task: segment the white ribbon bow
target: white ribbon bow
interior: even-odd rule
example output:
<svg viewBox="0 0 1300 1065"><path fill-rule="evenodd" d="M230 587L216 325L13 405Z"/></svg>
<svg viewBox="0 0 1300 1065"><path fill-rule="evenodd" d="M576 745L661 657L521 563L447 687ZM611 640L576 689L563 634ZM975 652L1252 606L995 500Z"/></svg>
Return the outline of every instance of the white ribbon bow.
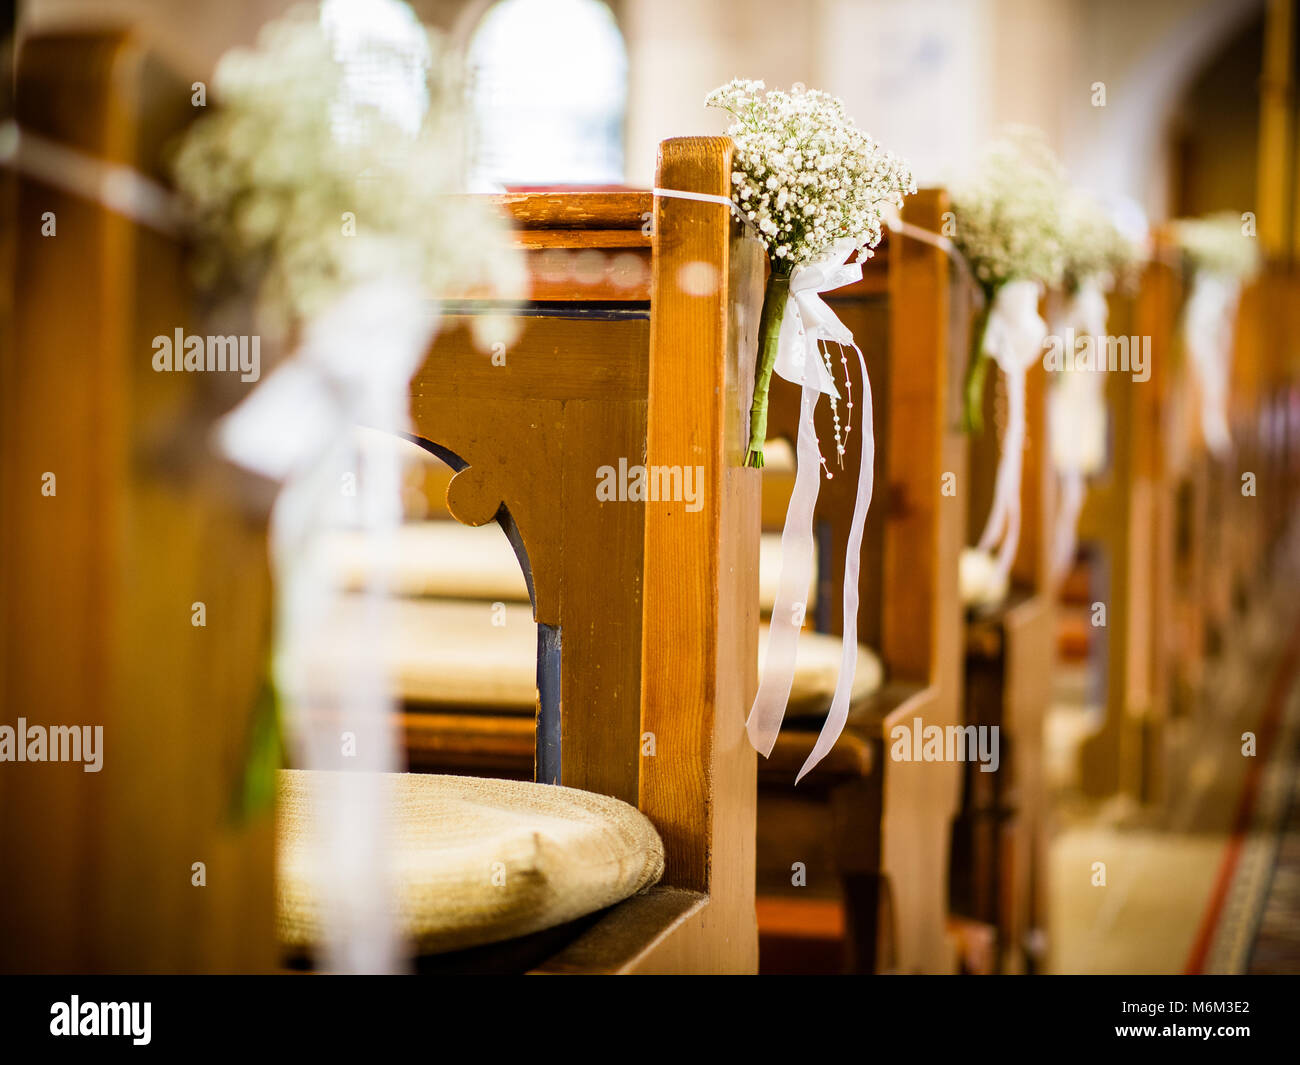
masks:
<svg viewBox="0 0 1300 1065"><path fill-rule="evenodd" d="M1074 558L1077 542L1077 526L1085 495L1085 477L1099 472L1104 463L1108 422L1104 381L1099 360L1094 371L1068 369L1057 375L1049 397L1049 423L1053 463L1058 475L1059 494L1053 543L1051 570L1054 582L1062 579ZM1057 336L1075 335L1091 337L1098 348L1107 330L1108 306L1100 281L1090 278L1082 283L1054 326Z"/></svg>
<svg viewBox="0 0 1300 1065"><path fill-rule="evenodd" d="M1008 398L1008 419L996 473L993 502L977 549L990 553L997 546L996 573L1001 580L1007 578L1017 550L1020 530L1020 492L1026 431L1026 376L1029 368L1041 354L1048 327L1037 311L1042 286L1036 281L1020 280L1007 283L998 290L988 319L983 351L994 359L1006 378Z"/></svg>
<svg viewBox="0 0 1300 1065"><path fill-rule="evenodd" d="M1202 431L1207 446L1216 457L1223 457L1231 448L1227 406L1235 317L1240 294L1240 282L1234 279L1198 271L1187 300L1183 321L1184 341L1197 382Z"/></svg>
<svg viewBox="0 0 1300 1065"><path fill-rule="evenodd" d="M276 682L285 699L297 765L325 770L338 768L341 729L354 732L357 744L347 767L366 772L323 772L312 775L317 836L311 842L311 860L320 871L328 935L326 963L337 972L390 972L402 968L404 951L393 915L388 844L385 834L388 774L401 768L380 638L388 626L384 611L391 606L380 577L369 576L354 610L341 610L341 595L326 560L323 534L346 522L365 531L381 559L391 550L391 536L401 517L399 455L393 442L374 434L358 440L358 424L396 431L407 425L408 383L431 339L436 320L417 285L390 279L355 287L307 325L299 348L217 426L217 445L233 462L280 482L271 520L271 552L276 584ZM322 666L320 651L326 630L342 635L349 653ZM345 471L355 474L355 495L346 495L340 480Z"/></svg>
<svg viewBox="0 0 1300 1065"><path fill-rule="evenodd" d="M847 551L843 592L843 643L837 685L826 720L813 749L796 777L796 784L830 751L846 724L857 662L858 571L862 534L873 488L874 440L871 390L864 359L850 332L819 295L862 279L862 264L844 261L860 242L850 238L835 243L821 259L793 270L773 369L779 376L803 388L796 451L796 476L783 530L780 583L771 619L763 673L746 726L752 745L766 757L770 755L781 726L793 682L798 638L801 631L814 567L813 515L820 484L821 460L814 422L815 408L822 394L838 397L838 391L822 359L820 344L828 341L857 351L863 383L860 469Z"/></svg>

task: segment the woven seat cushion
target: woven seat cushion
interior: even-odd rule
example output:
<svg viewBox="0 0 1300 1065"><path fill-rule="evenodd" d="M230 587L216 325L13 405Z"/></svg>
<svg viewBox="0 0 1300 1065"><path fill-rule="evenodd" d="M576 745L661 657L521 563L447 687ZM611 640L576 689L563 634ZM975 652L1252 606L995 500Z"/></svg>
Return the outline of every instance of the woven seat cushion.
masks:
<svg viewBox="0 0 1300 1065"><path fill-rule="evenodd" d="M503 531L494 523L479 527L466 526L452 520L405 523L396 530L391 544L381 544L361 533L351 531L334 533L327 542L328 564L344 588L360 589L369 575L374 574L394 596L424 596L528 602L528 591L520 564Z"/></svg>
<svg viewBox="0 0 1300 1065"><path fill-rule="evenodd" d="M394 694L405 701L476 710L508 709L532 715L536 705L537 629L529 604L437 599L393 599L383 605L381 630L366 612L362 596L342 596L337 613L330 618L323 638L312 647L312 681L327 685L338 683L330 678L354 656L372 648L378 653Z"/></svg>
<svg viewBox="0 0 1300 1065"><path fill-rule="evenodd" d="M508 602L527 602L529 598L521 567L508 540L496 524L473 528L450 520L403 524L395 533L395 540L385 548L358 532L338 532L327 543L328 565L342 588L360 589L370 573L383 580L383 586L396 596L478 599ZM759 593L761 611L770 614L778 589L780 574L780 534L764 534L760 542ZM815 578L807 596L809 610L815 603Z"/></svg>
<svg viewBox="0 0 1300 1065"><path fill-rule="evenodd" d="M787 708L787 716L801 718L822 716L827 712L834 695L842 653L841 637L805 631L799 636L794 680ZM856 704L880 688L883 680L883 667L878 657L867 647L859 644L857 663L849 704ZM761 668L768 637L767 625L761 627L759 648Z"/></svg>
<svg viewBox="0 0 1300 1065"><path fill-rule="evenodd" d="M372 621L364 615L361 597L344 597L343 615L313 655L313 678L324 684L360 648L368 644L379 647L396 696L409 702L477 710L534 714L536 706L536 628L529 605L508 603L495 608L492 603L437 599L396 599L386 606L391 633L375 633ZM808 631L800 635L794 682L788 712L801 717L826 712L833 695L841 654L840 638ZM853 692L855 702L877 689L883 680L880 660L867 647L860 647ZM760 656L767 645L767 625L761 627L759 637ZM363 642L356 634L367 624L369 640Z"/></svg>
<svg viewBox="0 0 1300 1065"><path fill-rule="evenodd" d="M663 873L664 854L661 840L649 820L635 808L614 798L563 787L501 780L403 773L384 775L391 784L388 817L389 838L393 853L394 900L399 927L420 954L439 953L505 940L555 926L612 905L656 883ZM328 773L288 770L280 773L278 817L277 926L281 941L291 948L308 950L322 941L321 887L313 871L314 812L332 791Z"/></svg>

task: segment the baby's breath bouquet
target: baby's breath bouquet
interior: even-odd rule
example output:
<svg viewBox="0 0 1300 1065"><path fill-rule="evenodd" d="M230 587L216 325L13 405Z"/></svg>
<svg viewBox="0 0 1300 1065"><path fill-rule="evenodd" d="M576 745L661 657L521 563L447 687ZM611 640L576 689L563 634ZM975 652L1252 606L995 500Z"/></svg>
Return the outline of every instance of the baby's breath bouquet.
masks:
<svg viewBox="0 0 1300 1065"><path fill-rule="evenodd" d="M262 329L278 336L325 308L355 284L383 276L406 276L434 292L451 282L515 293L521 291L522 264L510 248L507 227L483 203L450 195L465 191L466 139L463 87L458 68L436 32L420 26L405 5L388 4L383 14L409 15L412 33L368 37L359 69L352 69L343 41L322 16L325 6L301 5L263 28L255 49L235 49L221 58L212 84L217 106L192 125L174 155L174 174L195 237L194 280L213 302L253 297ZM387 93L374 93L375 70L380 72Z"/></svg>
<svg viewBox="0 0 1300 1065"><path fill-rule="evenodd" d="M1065 258L1063 273L1063 287L1067 293L1075 293L1086 284L1097 283L1105 290L1124 281L1137 263L1140 253L1137 244L1122 232L1110 216L1094 198L1076 190L1066 202L1063 219Z"/></svg>
<svg viewBox="0 0 1300 1065"><path fill-rule="evenodd" d="M365 26L340 24L340 4L302 5L264 27L254 48L225 54L215 70L213 107L191 125L173 154L174 176L192 239L195 282L214 312L250 306L258 332L284 351L283 361L218 425L217 440L226 458L281 483L272 552L277 584L277 643L250 730L250 747L236 803L244 815L270 802L279 759L280 702L295 699L296 667L311 619L328 613L328 591L316 568L315 538L336 516L332 466L366 469L356 511L369 532L380 533L394 509L382 495L397 479L348 441L357 422L397 425L407 405L406 386L432 331L429 301L439 290L479 288L510 296L522 292L523 266L504 221L482 202L465 196L464 94L455 65L406 4L386 0L371 7Z"/></svg>
<svg viewBox="0 0 1300 1065"><path fill-rule="evenodd" d="M852 334L820 296L862 278L861 262L881 240L884 209L901 206L904 195L916 191L909 168L855 127L838 99L796 85L790 92L766 91L762 82L736 81L709 94L705 104L726 110L735 119L727 131L733 141L732 208L756 231L768 254L771 271L764 296L746 465L763 467L770 381L774 372L802 389L796 472L782 538L781 576L760 681L746 725L752 745L767 757L772 751L786 710L814 552L810 522L826 462L815 441L815 410L822 393L829 397L839 457L844 457L853 408L846 351L855 351L862 379L860 449L854 510L845 559L844 618L857 616L857 554L873 489L874 447L870 385L864 357ZM822 729L796 780L806 774L830 751L846 723L856 664L853 624L844 624L843 663ZM842 432L828 344L839 345L850 420Z"/></svg>
<svg viewBox="0 0 1300 1065"><path fill-rule="evenodd" d="M889 206L901 206L903 196L916 190L909 167L856 127L838 98L797 85L789 92L765 89L764 82L736 80L709 93L705 105L725 110L735 119L727 131L735 144L732 198L739 213L753 225L769 256L771 271L765 294L760 329L760 351L752 407L747 466L762 467L770 383L793 271L821 259L847 239L858 261L869 257L882 236L882 211Z"/></svg>
<svg viewBox="0 0 1300 1065"><path fill-rule="evenodd" d="M1007 131L987 148L973 175L950 190L956 222L955 243L966 260L985 298L974 324L966 390L966 428L979 432L982 426L982 399L988 360L985 351L986 331L999 291L1012 282L1029 281L1053 287L1062 281L1067 261L1063 214L1067 193L1063 170L1039 133L1018 126Z"/></svg>
<svg viewBox="0 0 1300 1065"><path fill-rule="evenodd" d="M1206 274L1238 281L1247 281L1260 270L1261 258L1257 239L1244 233L1241 216L1230 211L1199 218L1180 219L1172 223L1172 234L1189 275Z"/></svg>

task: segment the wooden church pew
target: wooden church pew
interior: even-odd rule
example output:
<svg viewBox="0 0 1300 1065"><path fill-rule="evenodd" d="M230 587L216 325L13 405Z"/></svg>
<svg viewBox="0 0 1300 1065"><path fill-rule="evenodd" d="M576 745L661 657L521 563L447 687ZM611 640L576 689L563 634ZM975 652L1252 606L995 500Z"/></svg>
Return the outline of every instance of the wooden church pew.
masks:
<svg viewBox="0 0 1300 1065"><path fill-rule="evenodd" d="M955 656L939 649L956 646L955 560L960 541L959 500L938 497L940 469L956 468L960 440L941 415L946 381L946 303L947 265L932 247L909 241L881 248L859 287L834 297L836 310L855 331L871 363L877 406L878 484L866 545L860 621L867 645L880 648L889 673L885 688L855 705L853 722L824 764L796 790L790 785L811 748L820 720L790 718L770 759L761 763L763 875L771 893L784 895L796 921L802 918L797 899L809 899L810 912L848 896L852 968L944 969L950 963L944 933L947 823L955 800L955 772L943 766L899 767L893 777L881 772L886 726L919 714L928 724L953 721ZM460 713L454 708L410 705L404 717L413 767L527 775L532 770L533 721L520 712ZM856 472L848 469L824 486L818 515L830 558L841 568ZM791 480L774 462L765 475L764 526L779 531ZM818 585L818 604L810 614L839 622L842 569L827 569ZM933 192L914 198L907 217L930 229L940 227L941 196ZM770 424L793 430L787 395L777 388ZM518 599L523 591L490 580L482 593ZM810 889L796 889L789 883L793 860L802 862ZM446 479L441 470L426 479L435 497ZM882 780L892 781L882 830ZM428 527L429 544L446 542L446 531ZM877 951L877 926L882 922L889 932ZM800 652L808 657L815 636L806 634ZM889 840L886 872L882 873L882 840ZM921 794L913 801L904 788L910 781ZM833 815L840 827L828 833L823 825ZM609 328L598 321L583 325L588 331ZM502 545L492 544L492 565L493 570ZM877 918L884 883L885 918ZM486 544L474 564L485 566ZM450 584L441 576L435 583L445 592ZM951 788L944 806L943 776ZM764 582L774 575L765 561Z"/></svg>
<svg viewBox="0 0 1300 1065"><path fill-rule="evenodd" d="M963 789L960 810L953 829L952 888L954 912L994 928L998 968L1021 971L1029 962L1033 934L1045 924L1043 909L1046 844L1042 781L1042 726L1050 696L1055 647L1054 598L1049 575L1054 486L1046 435L1046 371L1040 361L1029 369L1026 386L1027 429L1021 487L1021 531L1006 598L994 605L967 609L964 628L965 662L963 724L999 728L1000 764L997 772L985 773L973 762L962 766ZM967 543L977 542L989 510L999 452L999 411L1004 405L1001 374L988 375L997 385L985 389L984 433L970 439L966 478L969 494Z"/></svg>
<svg viewBox="0 0 1300 1065"><path fill-rule="evenodd" d="M947 413L950 263L933 245L891 233L865 266L863 282L827 295L829 305L853 333L866 358L875 406L875 490L862 545L858 618L859 642L877 650L884 668L884 685L851 707L849 723L831 756L793 788L794 776L812 748L823 717L788 717L776 750L759 768L759 901L775 916L764 942L797 965L801 925L814 925L829 904L843 906L845 965L851 971L945 972L955 964L947 929L948 840L958 792L959 768L953 764L893 761L891 733L897 725L957 725L960 684L956 573L962 530L962 502L940 494L943 474L959 467L963 443ZM818 602L809 619L836 637L842 632L843 567L857 480L858 437L850 437L843 470L835 462L831 415L824 403L818 413L818 435L834 476L823 480L814 519L819 553ZM798 432L799 392L792 384L773 381L768 435L793 445ZM948 204L943 190L923 190L905 202L904 221L937 234ZM765 475L764 523L779 529L789 493L788 474ZM860 374L849 352L855 402L863 395Z"/></svg>
<svg viewBox="0 0 1300 1065"><path fill-rule="evenodd" d="M1079 781L1082 793L1098 799L1122 793L1138 801L1154 798L1156 747L1167 711L1169 647L1162 628L1169 620L1159 611L1168 587L1169 548L1160 536L1169 526L1166 423L1161 415L1167 410L1181 291L1179 275L1168 262L1157 259L1145 266L1135 295L1119 292L1110 297L1110 334L1151 339L1150 379L1141 383L1119 373L1108 378L1106 396L1111 429L1106 469L1091 482L1080 520L1079 539L1094 560L1091 599L1105 608L1105 625L1093 627L1093 662L1102 672L1102 716L1080 748Z"/></svg>
<svg viewBox="0 0 1300 1065"><path fill-rule="evenodd" d="M42 359L7 365L5 479L14 500L32 471L53 464L74 513L41 521L24 508L4 523L6 550L31 562L27 593L10 583L5 624L5 702L112 725L105 776L7 775L0 844L30 868L26 879L6 878L5 968L269 968L274 962L270 811L245 826L228 823L233 771L247 749L248 709L264 676L269 628L264 509L241 512L232 489L195 454L196 431L230 405L230 395L205 396L201 377L154 377L148 339L188 319L180 248L98 208L23 184L23 215L36 235L44 206L57 206L61 231L85 235L104 253L88 260L70 239L34 254L14 334ZM508 524L527 559L544 637L545 689L564 696L546 706L542 763L567 784L626 798L650 816L665 842L666 872L658 887L584 923L591 927L562 946L547 938L543 971L752 971L756 966L753 896L754 757L742 721L753 691L757 478L740 470L761 278L762 254L715 204L640 199L598 206L594 220L625 237L624 208L653 212L656 242L634 241L645 273L630 288L634 303L658 291L657 314L606 315L625 327L598 349L559 345L549 323L512 354L511 375L483 376L486 360L457 345L451 320L411 388L416 433L467 463L450 487L458 516ZM157 145L189 114L188 83L161 81L149 54L117 36L31 41L25 71L32 128L109 159L133 162L156 174ZM597 439L658 465L700 467L703 507L611 508L603 541L575 519L595 496L591 451ZM716 195L729 189L730 142L708 137L666 143L660 165L662 184ZM578 657L601 631L617 677L590 676ZM190 632L191 598L222 618L214 637L196 643ZM222 877L204 892L186 883L196 846ZM714 285L681 287L682 270L705 265ZM95 625L69 628L92 589ZM78 359L91 361L71 385L60 374ZM108 526L126 533L87 542L85 533ZM573 217L559 213L558 242L567 240ZM70 309L64 281L82 279ZM537 943L511 962L532 965ZM179 623L166 622L180 587ZM83 868L102 849L111 859ZM79 579L59 581L71 562Z"/></svg>
<svg viewBox="0 0 1300 1065"><path fill-rule="evenodd" d="M100 727L102 764L96 773L72 763L3 764L0 779L0 970L25 972L266 971L275 966L271 807L240 808L241 779L265 676L271 609L263 509L247 507L204 444L215 419L243 393L214 374L160 374L152 370L153 337L198 329L177 241L40 180L0 171L0 180L15 187L16 292L0 370L0 550L5 560L0 624L0 725ZM24 41L17 71L17 119L24 131L158 179L163 173L163 144L191 118L190 79L179 79L139 41L117 32L38 35Z"/></svg>
<svg viewBox="0 0 1300 1065"><path fill-rule="evenodd" d="M467 303L449 317L412 384L411 414L415 438L447 459L457 472L447 486L447 507L456 519L475 526L497 520L524 561L538 629L538 711L536 717L407 710L406 733L413 764L480 758L485 771L518 762L525 742L538 779L623 798L648 814L665 841L667 870L660 886L617 907L538 971L752 971L757 963L753 905L754 758L742 726L755 685L757 482L742 470L745 417L762 286L762 251L715 205L629 193L518 197L507 202L529 249L639 249L644 279L620 288L618 306L608 305L612 289L552 277L534 302L512 313L525 327L500 366L474 349L467 326L471 315L491 309ZM622 458L654 466L700 468L700 508L664 500L643 505L597 499L598 470ZM662 186L715 195L727 191L731 142L716 137L665 141L658 176ZM683 287L684 269L709 283ZM643 226L652 212L654 243Z"/></svg>
<svg viewBox="0 0 1300 1065"><path fill-rule="evenodd" d="M1238 330L1238 354L1249 366L1244 382L1252 391L1250 403L1240 403L1235 411L1234 429L1248 445L1238 462L1236 483L1230 487L1238 494L1240 511L1253 519L1249 535L1240 537L1236 568L1243 596L1254 597L1272 575L1272 556L1292 518L1295 499L1297 432L1300 427L1300 407L1296 403L1296 371L1300 348L1294 331L1300 319L1296 304L1300 289L1295 270L1277 261L1269 262L1244 299ZM1247 473L1254 473L1256 494L1245 498L1240 479Z"/></svg>

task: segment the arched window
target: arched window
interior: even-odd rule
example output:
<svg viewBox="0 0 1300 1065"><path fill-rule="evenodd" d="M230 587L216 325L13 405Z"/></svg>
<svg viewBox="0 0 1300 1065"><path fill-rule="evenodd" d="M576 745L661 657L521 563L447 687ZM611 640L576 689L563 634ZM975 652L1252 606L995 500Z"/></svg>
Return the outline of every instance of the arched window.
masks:
<svg viewBox="0 0 1300 1065"><path fill-rule="evenodd" d="M367 112L374 113L412 136L419 130L429 103L426 81L431 60L427 36L422 25L407 5L393 0L323 0L320 11L321 24L329 36L335 56L343 72L342 94L331 117L335 137L345 145L360 138Z"/></svg>
<svg viewBox="0 0 1300 1065"><path fill-rule="evenodd" d="M620 183L623 179L623 128L626 103L627 58L623 39L610 8L598 0L504 0L488 10L469 43L468 62L478 139L472 172L478 188L496 185Z"/></svg>

